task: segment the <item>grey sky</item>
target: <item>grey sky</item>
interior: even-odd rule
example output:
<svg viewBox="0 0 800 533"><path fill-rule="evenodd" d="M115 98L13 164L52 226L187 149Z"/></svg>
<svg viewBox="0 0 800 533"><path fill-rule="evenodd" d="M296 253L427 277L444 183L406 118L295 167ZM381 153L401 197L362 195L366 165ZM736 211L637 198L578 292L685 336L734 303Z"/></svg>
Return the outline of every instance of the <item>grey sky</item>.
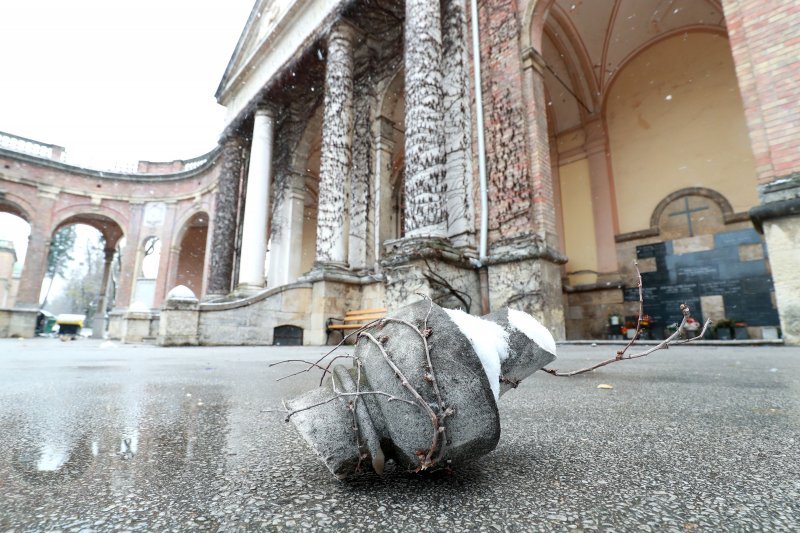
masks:
<svg viewBox="0 0 800 533"><path fill-rule="evenodd" d="M5 0L0 3L0 47L2 51L3 81L0 85L0 130L67 147L69 156L100 161L125 160L168 160L193 157L213 148L221 128L224 111L212 98L252 6L253 0L200 1L174 0Z"/></svg>

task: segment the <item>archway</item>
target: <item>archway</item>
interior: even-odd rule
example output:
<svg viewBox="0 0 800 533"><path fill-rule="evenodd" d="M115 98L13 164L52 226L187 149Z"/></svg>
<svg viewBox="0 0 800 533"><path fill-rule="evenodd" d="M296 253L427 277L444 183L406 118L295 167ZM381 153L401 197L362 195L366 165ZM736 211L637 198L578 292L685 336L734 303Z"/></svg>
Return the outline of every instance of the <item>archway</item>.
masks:
<svg viewBox="0 0 800 533"><path fill-rule="evenodd" d="M68 314L83 315L84 332L91 331L94 336L95 319L98 317L96 337L102 337L104 333L104 319L109 307L107 299L109 275L107 271L110 267L106 262L107 241L97 228L83 223L70 222L60 226L52 235L47 260L47 267L40 294L40 306L42 310L53 315Z"/></svg>
<svg viewBox="0 0 800 533"><path fill-rule="evenodd" d="M0 308L12 308L15 304L17 289L19 284L22 267L24 263L31 227L26 218L26 213L16 205L8 203L0 203Z"/></svg>
<svg viewBox="0 0 800 533"><path fill-rule="evenodd" d="M203 282L204 278L205 263L208 235L208 214L204 212L197 212L190 216L182 226L178 235L174 242L178 242L176 269L174 275L174 280L171 286L183 285L189 288L198 298L202 297L204 290Z"/></svg>
<svg viewBox="0 0 800 533"><path fill-rule="evenodd" d="M558 0L538 3L529 10L527 44L541 53L551 130L553 175L560 185L566 267L564 285L567 292L567 338L606 337L609 315L636 315L636 304L615 287L630 287L636 278L632 262L649 246L680 239L716 239L715 235L748 231L746 211L757 203L754 165L722 10L718 2L673 1L666 10L658 0L576 2ZM699 238L689 227L682 235L650 221L656 207L681 190L699 187L718 192L730 202L730 213L714 218L719 224ZM703 195L682 197L688 211L703 209L719 214L719 209L701 202ZM667 222L679 223L677 215ZM694 312L701 315L699 301Z"/></svg>
<svg viewBox="0 0 800 533"><path fill-rule="evenodd" d="M55 314L66 313L85 315L84 325L97 338L103 338L106 330L108 313L115 303L116 288L112 273L112 263L120 252L123 240L123 231L119 223L106 214L80 212L72 214L67 213L56 224L50 240L45 277L40 294L40 305ZM56 295L50 294L55 289Z"/></svg>
<svg viewBox="0 0 800 533"><path fill-rule="evenodd" d="M153 308L155 301L155 296L159 274L159 268L161 260L162 246L162 242L160 238L154 235L148 235L141 242L137 254L138 258L136 272L135 284L131 301L131 307L143 307L149 309Z"/></svg>

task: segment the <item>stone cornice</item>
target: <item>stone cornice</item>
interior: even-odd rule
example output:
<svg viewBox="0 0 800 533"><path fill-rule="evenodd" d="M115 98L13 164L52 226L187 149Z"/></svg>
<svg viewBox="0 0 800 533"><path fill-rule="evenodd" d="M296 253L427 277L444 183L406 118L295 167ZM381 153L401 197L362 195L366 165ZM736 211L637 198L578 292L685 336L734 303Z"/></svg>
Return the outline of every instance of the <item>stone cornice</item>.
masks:
<svg viewBox="0 0 800 533"><path fill-rule="evenodd" d="M160 182L181 180L194 177L204 172L215 164L221 150L219 146L206 154L207 160L201 165L195 168L174 173L156 174L140 174L134 173L130 174L96 170L77 166L31 155L0 148L0 157L5 157L74 174L95 178L112 179L126 181L151 182Z"/></svg>

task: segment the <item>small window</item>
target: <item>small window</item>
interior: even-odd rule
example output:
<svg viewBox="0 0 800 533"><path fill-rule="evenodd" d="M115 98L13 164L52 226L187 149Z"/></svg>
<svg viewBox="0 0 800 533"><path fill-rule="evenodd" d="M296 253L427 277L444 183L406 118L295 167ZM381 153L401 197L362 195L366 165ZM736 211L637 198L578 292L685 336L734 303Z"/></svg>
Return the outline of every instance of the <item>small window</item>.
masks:
<svg viewBox="0 0 800 533"><path fill-rule="evenodd" d="M303 345L303 329L299 327L291 325L282 325L274 328L273 341L273 345L280 346L299 346Z"/></svg>

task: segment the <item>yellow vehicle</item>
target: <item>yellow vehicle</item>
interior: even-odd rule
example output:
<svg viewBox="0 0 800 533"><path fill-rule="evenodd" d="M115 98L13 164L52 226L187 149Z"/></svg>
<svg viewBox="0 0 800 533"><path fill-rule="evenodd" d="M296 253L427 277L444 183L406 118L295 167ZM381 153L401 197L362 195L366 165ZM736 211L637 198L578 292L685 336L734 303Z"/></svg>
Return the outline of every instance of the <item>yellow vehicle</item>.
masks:
<svg viewBox="0 0 800 533"><path fill-rule="evenodd" d="M59 314L56 319L56 323L58 326L58 332L60 340L71 340L76 338L80 333L84 323L85 315L71 314Z"/></svg>

